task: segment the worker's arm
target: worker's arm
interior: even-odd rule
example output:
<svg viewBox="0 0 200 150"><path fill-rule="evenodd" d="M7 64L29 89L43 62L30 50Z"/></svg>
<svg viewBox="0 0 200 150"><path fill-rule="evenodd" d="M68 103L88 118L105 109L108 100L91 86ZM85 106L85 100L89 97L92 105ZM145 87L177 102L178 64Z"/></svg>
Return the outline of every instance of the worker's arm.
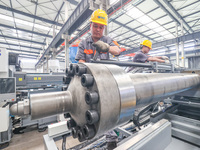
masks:
<svg viewBox="0 0 200 150"><path fill-rule="evenodd" d="M157 58L158 57L154 57L150 56L147 60L147 61L151 61L156 62L165 63L165 60Z"/></svg>
<svg viewBox="0 0 200 150"><path fill-rule="evenodd" d="M119 55L120 53L120 48L117 46L110 46L109 49L109 53L111 53L113 55Z"/></svg>
<svg viewBox="0 0 200 150"><path fill-rule="evenodd" d="M154 58L162 59L162 56L154 56Z"/></svg>
<svg viewBox="0 0 200 150"><path fill-rule="evenodd" d="M85 60L80 59L79 62L80 63L85 63Z"/></svg>
<svg viewBox="0 0 200 150"><path fill-rule="evenodd" d="M169 60L170 59L166 56L153 56L156 58L165 60Z"/></svg>

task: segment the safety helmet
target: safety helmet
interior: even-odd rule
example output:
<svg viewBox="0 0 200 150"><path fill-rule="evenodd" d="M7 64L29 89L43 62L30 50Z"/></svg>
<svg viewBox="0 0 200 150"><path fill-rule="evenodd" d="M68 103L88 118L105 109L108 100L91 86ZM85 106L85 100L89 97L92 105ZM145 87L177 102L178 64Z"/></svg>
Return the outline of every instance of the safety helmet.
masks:
<svg viewBox="0 0 200 150"><path fill-rule="evenodd" d="M148 40L144 40L140 45L142 46L143 45L149 47L151 50L152 48L152 42Z"/></svg>
<svg viewBox="0 0 200 150"><path fill-rule="evenodd" d="M95 23L104 24L102 25L107 25L108 16L107 15L105 11L101 9L98 9L94 11L91 16L90 21Z"/></svg>

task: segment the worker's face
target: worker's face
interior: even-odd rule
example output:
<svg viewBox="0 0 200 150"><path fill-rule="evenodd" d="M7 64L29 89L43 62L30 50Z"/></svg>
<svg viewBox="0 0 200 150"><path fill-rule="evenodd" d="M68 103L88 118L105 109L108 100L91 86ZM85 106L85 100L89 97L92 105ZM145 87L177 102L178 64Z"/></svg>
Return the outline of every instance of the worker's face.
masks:
<svg viewBox="0 0 200 150"><path fill-rule="evenodd" d="M148 53L150 50L150 48L146 46L144 46L143 45L142 50L144 53Z"/></svg>
<svg viewBox="0 0 200 150"><path fill-rule="evenodd" d="M96 23L91 23L90 28L91 26L91 32L93 37L96 38L101 38L103 35L104 30L105 26L105 25L100 24Z"/></svg>

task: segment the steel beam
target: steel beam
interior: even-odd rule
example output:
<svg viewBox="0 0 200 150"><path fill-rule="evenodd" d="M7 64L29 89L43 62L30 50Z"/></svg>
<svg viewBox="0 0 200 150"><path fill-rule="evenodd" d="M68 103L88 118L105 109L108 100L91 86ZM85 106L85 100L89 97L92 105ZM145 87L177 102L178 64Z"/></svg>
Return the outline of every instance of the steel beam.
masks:
<svg viewBox="0 0 200 150"><path fill-rule="evenodd" d="M56 48L61 44L63 43L64 39L62 37L63 34L66 34L71 35L77 28L81 26L84 21L91 15L93 11L90 8L91 5L94 4L93 7L99 8L94 3L88 0L82 0L77 6L76 8L71 15L67 20L62 27L59 32L52 41L39 60L36 64L35 67L37 67L42 60L43 60L45 55L47 55L51 48Z"/></svg>
<svg viewBox="0 0 200 150"><path fill-rule="evenodd" d="M183 16L183 18L185 18L193 15L196 14L200 13L200 9L199 11L197 11L193 13Z"/></svg>
<svg viewBox="0 0 200 150"><path fill-rule="evenodd" d="M182 7L178 9L177 10L177 11L181 10L185 8L189 8L188 7L199 2L199 0L196 1Z"/></svg>
<svg viewBox="0 0 200 150"><path fill-rule="evenodd" d="M42 50L42 48L39 48L27 46L23 45L15 44L10 43L0 42L0 44L2 44L12 46L22 47L27 48L39 50Z"/></svg>
<svg viewBox="0 0 200 150"><path fill-rule="evenodd" d="M74 5L78 5L78 2L74 0L67 0L68 2Z"/></svg>
<svg viewBox="0 0 200 150"><path fill-rule="evenodd" d="M0 5L0 9L2 9L16 13L22 15L35 19L45 22L51 24L58 24L56 25L61 26L64 24L58 23L57 22L44 18L34 15L28 13L18 10L12 8L2 5Z"/></svg>
<svg viewBox="0 0 200 150"><path fill-rule="evenodd" d="M37 52L30 51L18 49L6 48L8 50L19 52L25 52L39 55L41 53Z"/></svg>
<svg viewBox="0 0 200 150"><path fill-rule="evenodd" d="M78 36L76 36L68 42L70 43L68 44L71 44L79 38L85 33L90 30L90 25L88 25L90 24L86 25L86 27L80 31L77 35ZM56 52L56 56L57 55L64 50L64 47L61 48L61 49Z"/></svg>
<svg viewBox="0 0 200 150"><path fill-rule="evenodd" d="M178 11L174 9L174 8L170 2L166 0L163 0L167 6L171 9L176 16L176 17L181 19L187 28L193 33L195 31L192 30L188 24L184 19L178 12Z"/></svg>
<svg viewBox="0 0 200 150"><path fill-rule="evenodd" d="M174 17L166 8L166 7L162 5L162 3L158 0L154 0L154 1L157 5L161 7L161 9L169 15L169 17L180 25L181 24L179 20ZM189 33L187 29L184 27L185 31L188 33Z"/></svg>
<svg viewBox="0 0 200 150"><path fill-rule="evenodd" d="M200 32L196 32L194 33L178 37L178 41L180 42L183 41L183 42L195 39L200 39ZM152 47L155 48L161 47L163 46L172 45L176 43L177 42L177 38L172 38L174 39L171 39L164 41L159 42L152 44ZM137 47L135 48L134 48L130 50L122 52L121 51L121 55L124 55L136 52L136 51L140 49Z"/></svg>
<svg viewBox="0 0 200 150"><path fill-rule="evenodd" d="M28 30L21 28L16 28L18 27L14 28L15 27L7 25L3 24L0 24L1 27L9 28L10 29L17 30L29 33L41 36L52 38L52 36L50 35L45 34L33 31Z"/></svg>
<svg viewBox="0 0 200 150"><path fill-rule="evenodd" d="M36 59L38 57L33 57L21 56L19 54L19 57L24 58L32 59Z"/></svg>
<svg viewBox="0 0 200 150"><path fill-rule="evenodd" d="M17 53L22 56L27 56L38 57L38 55L28 54L21 54Z"/></svg>
<svg viewBox="0 0 200 150"><path fill-rule="evenodd" d="M24 41L37 44L41 45L45 45L45 43L43 43L35 41L25 39L14 37L4 35L0 35L0 37L13 39L18 40Z"/></svg>

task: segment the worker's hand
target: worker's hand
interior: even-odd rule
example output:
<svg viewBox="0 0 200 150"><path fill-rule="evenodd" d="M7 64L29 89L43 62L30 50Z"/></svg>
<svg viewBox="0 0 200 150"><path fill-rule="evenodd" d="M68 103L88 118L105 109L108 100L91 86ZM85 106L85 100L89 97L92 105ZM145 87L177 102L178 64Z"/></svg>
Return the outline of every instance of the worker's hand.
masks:
<svg viewBox="0 0 200 150"><path fill-rule="evenodd" d="M168 64L171 62L169 60L165 60L165 63Z"/></svg>
<svg viewBox="0 0 200 150"><path fill-rule="evenodd" d="M92 44L95 48L96 46L96 50L99 52L108 52L109 50L109 46L110 48L109 44L105 43L104 42L99 40L99 41L96 42Z"/></svg>
<svg viewBox="0 0 200 150"><path fill-rule="evenodd" d="M166 56L162 56L160 57L164 60L168 60L170 59Z"/></svg>

